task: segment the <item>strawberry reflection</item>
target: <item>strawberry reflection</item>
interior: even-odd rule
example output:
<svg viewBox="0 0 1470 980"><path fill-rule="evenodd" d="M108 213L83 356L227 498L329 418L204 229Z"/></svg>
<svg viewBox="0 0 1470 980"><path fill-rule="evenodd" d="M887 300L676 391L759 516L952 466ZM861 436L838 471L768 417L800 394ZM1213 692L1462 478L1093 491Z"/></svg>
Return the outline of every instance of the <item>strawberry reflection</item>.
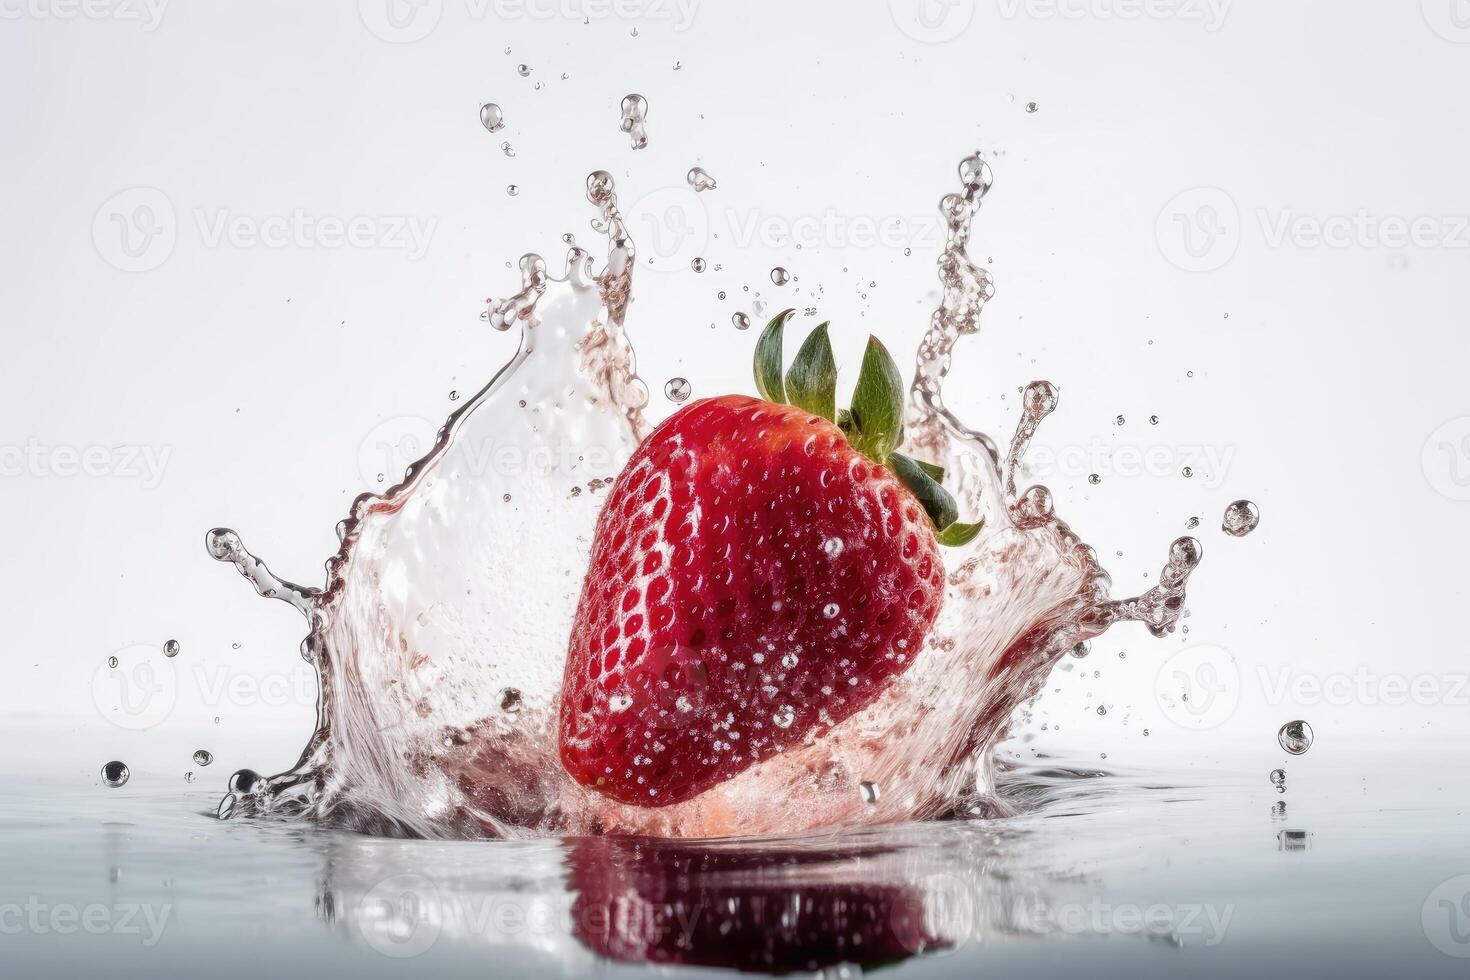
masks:
<svg viewBox="0 0 1470 980"><path fill-rule="evenodd" d="M913 880L899 872L905 860L901 850L879 845L719 844L686 844L648 839L586 838L574 842L569 853L569 886L575 895L571 923L575 938L600 957L621 962L716 967L772 974L814 971L844 963L869 969L922 954L931 956L952 950L968 941L977 919L973 891L961 880L942 873Z"/></svg>

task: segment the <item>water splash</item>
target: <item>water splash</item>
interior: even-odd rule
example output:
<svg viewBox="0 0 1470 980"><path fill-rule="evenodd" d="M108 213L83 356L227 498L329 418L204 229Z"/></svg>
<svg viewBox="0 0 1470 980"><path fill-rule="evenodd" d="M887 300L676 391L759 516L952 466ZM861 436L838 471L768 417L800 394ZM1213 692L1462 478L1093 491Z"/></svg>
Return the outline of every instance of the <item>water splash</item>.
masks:
<svg viewBox="0 0 1470 980"><path fill-rule="evenodd" d="M883 823L955 813L1005 813L993 790L992 756L1018 707L1038 691L1057 659L1122 620L1140 621L1161 637L1175 628L1201 547L1192 537L1175 540L1157 585L1140 596L1114 600L1096 554L1061 521L1046 487L1016 488L1017 469L1037 428L1059 405L1059 392L1044 380L1027 386L1017 430L1003 459L989 436L964 424L945 404L944 387L959 338L978 332L980 311L994 293L992 279L967 254L970 225L994 179L978 153L960 163L961 190L940 202L950 233L938 265L943 296L917 354L905 450L945 466L962 512L987 528L970 546L949 550L945 608L907 672L873 704L836 727L686 802L653 810L617 804L572 782L559 765L554 722L566 644L603 492L646 432L647 388L638 377L625 324L636 251L619 214L613 178L602 170L589 175L586 192L607 238L607 264L595 273L592 254L572 244L557 276L537 254L520 259L520 290L488 305L481 318L500 331L518 330L518 351L484 388L450 415L430 452L385 493L361 495L340 527L341 548L328 563L325 589L302 588L275 577L228 529L209 532L209 553L233 565L262 594L292 603L311 624L302 653L317 665L320 687L317 728L294 769L269 779L237 772L218 813L296 813L379 834L446 838L593 833L704 837Z"/></svg>

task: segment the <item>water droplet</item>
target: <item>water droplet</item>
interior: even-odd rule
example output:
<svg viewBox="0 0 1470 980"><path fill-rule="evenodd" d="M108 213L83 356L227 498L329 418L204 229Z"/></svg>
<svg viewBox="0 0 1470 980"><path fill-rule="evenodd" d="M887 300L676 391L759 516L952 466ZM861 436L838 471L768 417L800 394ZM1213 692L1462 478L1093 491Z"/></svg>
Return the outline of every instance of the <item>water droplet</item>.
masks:
<svg viewBox="0 0 1470 980"><path fill-rule="evenodd" d="M516 71L521 77L525 77L529 75L531 71L531 67L524 63L522 63L517 65Z"/></svg>
<svg viewBox="0 0 1470 980"><path fill-rule="evenodd" d="M691 262L691 269L696 273L702 273L706 268L706 260L701 257L695 257Z"/></svg>
<svg viewBox="0 0 1470 980"><path fill-rule="evenodd" d="M871 781L862 781L859 785L860 793L864 802L870 804L878 804L881 795L879 786Z"/></svg>
<svg viewBox="0 0 1470 980"><path fill-rule="evenodd" d="M517 714L522 708L522 695L519 689L508 687L501 690L499 697L499 704L500 710L508 714Z"/></svg>
<svg viewBox="0 0 1470 980"><path fill-rule="evenodd" d="M120 761L110 761L101 768L101 776L104 784L110 788L118 788L127 783L130 777L130 772L126 764Z"/></svg>
<svg viewBox="0 0 1470 980"><path fill-rule="evenodd" d="M1271 771L1269 779L1273 785L1279 787L1284 787L1286 779L1286 773L1284 769L1278 768Z"/></svg>
<svg viewBox="0 0 1470 980"><path fill-rule="evenodd" d="M841 555L845 547L843 539L836 536L825 539L822 545L822 549L828 558L836 558Z"/></svg>
<svg viewBox="0 0 1470 980"><path fill-rule="evenodd" d="M1025 112L1033 114L1037 112L1039 107L1037 103L1033 101L1026 103Z"/></svg>
<svg viewBox="0 0 1470 980"><path fill-rule="evenodd" d="M186 783L193 783L195 780L195 774L191 771L187 771L184 775L184 779Z"/></svg>
<svg viewBox="0 0 1470 980"><path fill-rule="evenodd" d="M207 750L199 749L193 753L192 758L196 765L203 767L209 766L213 761L212 753Z"/></svg>
<svg viewBox="0 0 1470 980"><path fill-rule="evenodd" d="M519 191L518 185L511 184L506 187L506 192L508 195L513 197L518 195Z"/></svg>
<svg viewBox="0 0 1470 980"><path fill-rule="evenodd" d="M1149 418L1150 425L1157 425L1159 421L1159 416L1155 415L1151 415Z"/></svg>
<svg viewBox="0 0 1470 980"><path fill-rule="evenodd" d="M732 315L732 323L737 330L747 330L750 326L750 319L748 315L743 312L737 312Z"/></svg>
<svg viewBox="0 0 1470 980"><path fill-rule="evenodd" d="M717 181L701 167L696 166L689 169L686 175L686 180L689 186L697 192L717 189Z"/></svg>
<svg viewBox="0 0 1470 980"><path fill-rule="evenodd" d="M777 266L773 268L770 273L771 281L778 286L783 286L789 282L790 278L789 272L785 268Z"/></svg>
<svg viewBox="0 0 1470 980"><path fill-rule="evenodd" d="M509 158L513 158L517 155L515 149L509 141L503 141L500 146L500 148L504 155Z"/></svg>
<svg viewBox="0 0 1470 980"><path fill-rule="evenodd" d="M451 402L457 401L459 397L457 390L452 390L448 393L448 397Z"/></svg>
<svg viewBox="0 0 1470 980"><path fill-rule="evenodd" d="M1093 485L1099 485L1101 481L1101 477L1098 473L1093 473L1088 476L1088 482Z"/></svg>
<svg viewBox="0 0 1470 980"><path fill-rule="evenodd" d="M1196 516L1191 516L1186 523L1186 527L1189 529L1194 529L1198 527L1200 523L1200 519Z"/></svg>
<svg viewBox="0 0 1470 980"><path fill-rule="evenodd" d="M503 114L499 106L493 103L485 103L480 108L480 121L486 130L493 133L504 127Z"/></svg>
<svg viewBox="0 0 1470 980"><path fill-rule="evenodd" d="M840 606L836 603L828 603L822 608L822 613L825 618L830 619L836 618L840 612Z"/></svg>
<svg viewBox="0 0 1470 980"><path fill-rule="evenodd" d="M1069 652L1071 656L1078 659L1085 658L1091 651L1090 642L1084 640L1073 646Z"/></svg>
<svg viewBox="0 0 1470 980"><path fill-rule="evenodd" d="M171 658L177 656L180 651L180 643L175 639L170 639L163 645L163 652L165 656Z"/></svg>
<svg viewBox="0 0 1470 980"><path fill-rule="evenodd" d="M1278 742L1284 751L1292 755L1302 755L1312 746L1314 739L1314 734L1310 724L1303 720L1293 720L1282 725L1278 732Z"/></svg>
<svg viewBox="0 0 1470 980"><path fill-rule="evenodd" d="M675 377L668 380L664 388L664 393L669 400L676 403L681 403L688 399L692 391L692 387L689 381L682 377Z"/></svg>
<svg viewBox="0 0 1470 980"><path fill-rule="evenodd" d="M252 795L264 790L266 786L266 780L258 773L249 769L240 769L230 776L228 787L232 794Z"/></svg>
<svg viewBox="0 0 1470 980"><path fill-rule="evenodd" d="M1097 709L1097 714L1100 716L1107 716L1107 710L1105 706L1099 705Z"/></svg>
<svg viewBox="0 0 1470 980"><path fill-rule="evenodd" d="M775 725L780 728L785 729L790 727L794 720L794 709L788 705L783 705L772 715L772 720Z"/></svg>
<svg viewBox="0 0 1470 980"><path fill-rule="evenodd" d="M1226 507L1222 521L1222 530L1235 537L1242 537L1248 534L1258 526L1260 515L1257 506L1251 501L1242 499L1233 502Z"/></svg>
<svg viewBox="0 0 1470 980"><path fill-rule="evenodd" d="M681 70L682 64L679 60L674 61L672 66L672 70L677 71Z"/></svg>
<svg viewBox="0 0 1470 980"><path fill-rule="evenodd" d="M115 669L119 666L119 659L115 656L109 657L107 662L109 667Z"/></svg>
<svg viewBox="0 0 1470 980"><path fill-rule="evenodd" d="M629 135L634 150L645 148L648 141L646 129L644 123L648 110L647 100L639 94L631 93L623 98L621 105L621 130Z"/></svg>
<svg viewBox="0 0 1470 980"><path fill-rule="evenodd" d="M1193 471L1192 467L1188 466L1184 466L1181 471L1181 475L1185 478L1191 478L1193 475Z"/></svg>

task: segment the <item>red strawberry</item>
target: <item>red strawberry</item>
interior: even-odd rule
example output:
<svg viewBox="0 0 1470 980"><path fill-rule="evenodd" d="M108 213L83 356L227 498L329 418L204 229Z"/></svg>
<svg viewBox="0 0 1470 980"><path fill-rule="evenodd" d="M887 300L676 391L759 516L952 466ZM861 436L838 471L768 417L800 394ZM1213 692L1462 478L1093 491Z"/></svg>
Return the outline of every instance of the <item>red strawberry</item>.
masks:
<svg viewBox="0 0 1470 980"><path fill-rule="evenodd" d="M644 441L616 480L601 514L570 642L560 705L560 755L572 778L623 802L657 807L686 800L814 733L832 727L873 701L913 660L940 609L944 574L935 531L946 544L968 541L980 527L955 523L955 506L929 468L892 451L900 440L902 387L891 359L876 340L870 340L851 409L834 425L835 372L825 324L809 337L784 381L780 374L783 314L771 322L756 349L756 380L767 400L730 395L692 403L667 420Z"/></svg>

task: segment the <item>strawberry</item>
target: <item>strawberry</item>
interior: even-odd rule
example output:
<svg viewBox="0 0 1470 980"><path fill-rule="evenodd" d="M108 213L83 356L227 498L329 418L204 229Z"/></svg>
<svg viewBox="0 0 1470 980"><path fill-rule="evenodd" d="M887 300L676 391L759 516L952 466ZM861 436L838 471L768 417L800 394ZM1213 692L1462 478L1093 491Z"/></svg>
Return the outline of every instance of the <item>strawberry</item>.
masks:
<svg viewBox="0 0 1470 980"><path fill-rule="evenodd" d="M955 501L941 488L942 471L894 452L901 440L902 385L894 362L877 340L870 338L850 411L835 411L836 370L825 323L811 333L783 380L781 342L788 311L771 320L756 348L755 375L763 400L733 394L692 403L670 417L643 442L617 478L600 515L569 646L560 702L560 759L573 779L624 803L658 807L687 800L796 743L831 728L870 703L912 663L940 609L945 574L937 545L965 543L979 532L979 524L957 524Z"/></svg>

